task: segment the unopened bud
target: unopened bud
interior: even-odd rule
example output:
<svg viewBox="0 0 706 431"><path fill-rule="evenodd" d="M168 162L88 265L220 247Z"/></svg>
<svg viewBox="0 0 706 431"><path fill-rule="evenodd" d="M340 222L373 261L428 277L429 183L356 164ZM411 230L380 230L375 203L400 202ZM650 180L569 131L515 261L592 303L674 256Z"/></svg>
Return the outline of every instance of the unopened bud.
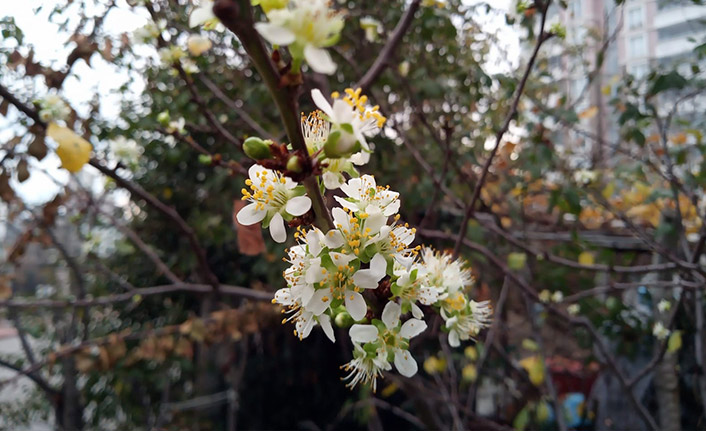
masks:
<svg viewBox="0 0 706 431"><path fill-rule="evenodd" d="M354 324L355 323L350 315L347 311L342 311L336 315L334 321L337 326L341 328L347 328Z"/></svg>
<svg viewBox="0 0 706 431"><path fill-rule="evenodd" d="M324 145L324 153L329 158L338 158L347 157L361 150L361 146L353 132L352 126L348 124L341 125L339 130L334 130L330 133L327 141Z"/></svg>
<svg viewBox="0 0 706 431"><path fill-rule="evenodd" d="M272 155L269 145L270 141L264 141L258 137L250 137L244 141L243 146L243 150L247 156L255 160L261 160L270 158Z"/></svg>
<svg viewBox="0 0 706 431"><path fill-rule="evenodd" d="M163 126L167 127L169 125L170 121L170 114L168 111L164 111L160 113L159 113L157 117L158 122Z"/></svg>
<svg viewBox="0 0 706 431"><path fill-rule="evenodd" d="M297 156L294 156L290 157L285 168L289 171L297 173L301 173L302 171L302 167L300 158Z"/></svg>
<svg viewBox="0 0 706 431"><path fill-rule="evenodd" d="M200 154L198 158L199 162L202 164L207 165L211 165L212 163L212 157L209 155L204 154Z"/></svg>

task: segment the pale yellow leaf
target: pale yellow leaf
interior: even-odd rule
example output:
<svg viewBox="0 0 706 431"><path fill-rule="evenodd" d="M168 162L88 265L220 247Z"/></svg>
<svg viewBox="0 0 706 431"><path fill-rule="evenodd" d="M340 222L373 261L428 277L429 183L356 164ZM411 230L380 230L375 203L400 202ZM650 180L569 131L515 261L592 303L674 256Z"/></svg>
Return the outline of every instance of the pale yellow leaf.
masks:
<svg viewBox="0 0 706 431"><path fill-rule="evenodd" d="M82 168L90 159L92 148L91 144L71 130L63 126L60 126L54 123L50 123L47 129L47 135L55 141L58 145L56 152L62 163L62 167L73 173L80 171Z"/></svg>

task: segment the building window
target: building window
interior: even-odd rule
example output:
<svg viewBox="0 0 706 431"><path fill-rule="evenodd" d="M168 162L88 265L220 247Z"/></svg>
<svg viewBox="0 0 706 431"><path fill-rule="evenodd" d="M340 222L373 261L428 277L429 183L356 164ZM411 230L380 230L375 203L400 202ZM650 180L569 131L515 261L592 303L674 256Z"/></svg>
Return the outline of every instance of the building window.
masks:
<svg viewBox="0 0 706 431"><path fill-rule="evenodd" d="M647 52L646 41L644 35L638 35L629 37L628 46L628 57L634 58L646 56Z"/></svg>
<svg viewBox="0 0 706 431"><path fill-rule="evenodd" d="M639 64L634 64L629 66L628 71L631 75L637 79L641 79L647 75L649 71L649 67L647 63L637 63Z"/></svg>
<svg viewBox="0 0 706 431"><path fill-rule="evenodd" d="M628 10L627 18L628 28L631 29L637 29L642 28L643 24L643 13L641 7L636 7Z"/></svg>

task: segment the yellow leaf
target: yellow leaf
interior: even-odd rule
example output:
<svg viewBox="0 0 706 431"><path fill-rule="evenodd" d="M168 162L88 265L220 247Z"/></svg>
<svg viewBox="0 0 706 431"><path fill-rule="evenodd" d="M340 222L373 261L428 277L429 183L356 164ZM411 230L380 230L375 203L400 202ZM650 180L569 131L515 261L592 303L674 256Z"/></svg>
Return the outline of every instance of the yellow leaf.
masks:
<svg viewBox="0 0 706 431"><path fill-rule="evenodd" d="M477 377L477 370L476 366L472 364L467 364L462 370L462 374L463 380L470 382L476 381Z"/></svg>
<svg viewBox="0 0 706 431"><path fill-rule="evenodd" d="M397 385L394 383L392 383L387 386L381 391L381 396L385 398L387 398L394 394L399 389Z"/></svg>
<svg viewBox="0 0 706 431"><path fill-rule="evenodd" d="M526 338L522 340L522 347L527 350L530 351L535 352L539 350L539 346L538 345L535 341L528 338Z"/></svg>
<svg viewBox="0 0 706 431"><path fill-rule="evenodd" d="M610 199L612 196L615 190L615 184L614 182L610 182L602 191L602 196L606 199Z"/></svg>
<svg viewBox="0 0 706 431"><path fill-rule="evenodd" d="M685 133L681 132L671 137L672 142L676 145L682 145L686 143L687 141L687 136Z"/></svg>
<svg viewBox="0 0 706 431"><path fill-rule="evenodd" d="M602 94L606 96L610 96L612 92L612 88L611 85L604 85L601 90Z"/></svg>
<svg viewBox="0 0 706 431"><path fill-rule="evenodd" d="M540 357L535 355L526 358L520 361L520 365L528 372L530 381L536 386L538 386L542 384L544 380L544 370L543 361Z"/></svg>
<svg viewBox="0 0 706 431"><path fill-rule="evenodd" d="M445 359L441 359L434 356L429 356L424 362L423 367L426 372L431 375L444 371L446 367L446 363Z"/></svg>
<svg viewBox="0 0 706 431"><path fill-rule="evenodd" d="M673 353L677 351L681 348L682 344L682 342L681 331L674 331L670 336L668 342L668 348L667 350L669 353Z"/></svg>
<svg viewBox="0 0 706 431"><path fill-rule="evenodd" d="M581 119L590 119L596 116L598 112L598 107L594 106L588 108L582 112L577 115Z"/></svg>
<svg viewBox="0 0 706 431"><path fill-rule="evenodd" d="M595 259L593 253L589 252L582 252L579 256L578 258L578 262L583 265L593 265L595 261Z"/></svg>
<svg viewBox="0 0 706 431"><path fill-rule="evenodd" d="M473 361L477 360L478 354L478 353L475 347L473 346L469 346L464 349L464 355L469 359Z"/></svg>
<svg viewBox="0 0 706 431"><path fill-rule="evenodd" d="M67 128L54 123L50 123L47 129L47 136L51 137L58 145L56 152L62 163L62 167L73 173L80 171L82 168L90 159L92 148L91 144L71 130Z"/></svg>

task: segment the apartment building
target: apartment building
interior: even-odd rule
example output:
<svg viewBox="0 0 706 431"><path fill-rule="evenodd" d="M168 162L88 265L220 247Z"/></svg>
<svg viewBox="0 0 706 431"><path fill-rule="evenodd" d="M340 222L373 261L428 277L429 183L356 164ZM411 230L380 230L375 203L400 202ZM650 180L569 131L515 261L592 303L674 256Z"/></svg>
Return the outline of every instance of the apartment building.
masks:
<svg viewBox="0 0 706 431"><path fill-rule="evenodd" d="M583 153L586 167L609 164L613 155L611 148L619 139L619 131L613 109L609 104L612 94L609 88L628 74L643 80L651 69L682 65L684 75L690 73L687 61L693 59L693 49L706 40L706 6L696 5L692 0L627 0L618 7L613 0L569 0L567 10L554 5L550 11L549 23L560 22L567 28L566 43L551 45L549 55L549 67L562 92L567 95L577 113L593 107L597 108L597 113L581 120L581 127L588 132L588 136L571 132L565 133L560 139L571 143L575 150ZM691 102L694 113L706 105L706 101L701 98ZM603 63L598 70L596 60L600 52L603 57ZM571 46L581 48L571 50Z"/></svg>

